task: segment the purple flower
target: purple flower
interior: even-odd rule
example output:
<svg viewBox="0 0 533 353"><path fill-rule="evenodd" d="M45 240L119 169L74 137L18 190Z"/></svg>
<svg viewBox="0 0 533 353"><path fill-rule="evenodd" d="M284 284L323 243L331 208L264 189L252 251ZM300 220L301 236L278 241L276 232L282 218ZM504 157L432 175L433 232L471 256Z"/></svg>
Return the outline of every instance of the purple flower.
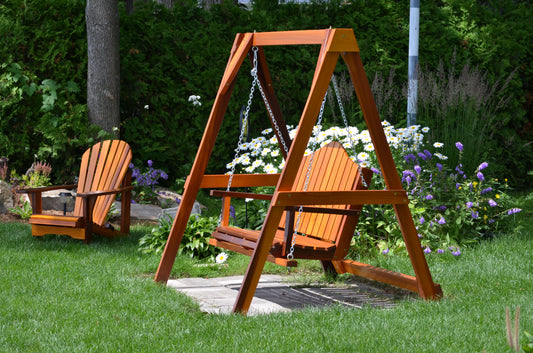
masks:
<svg viewBox="0 0 533 353"><path fill-rule="evenodd" d="M468 208L472 208L473 206L473 202L470 202L470 201L466 203L466 205Z"/></svg>
<svg viewBox="0 0 533 353"><path fill-rule="evenodd" d="M432 156L431 152L427 151L429 150L424 150L423 152L429 161L429 158L430 160Z"/></svg>
<svg viewBox="0 0 533 353"><path fill-rule="evenodd" d="M147 163L149 167L152 167L153 163L153 161L152 160L148 160Z"/></svg>
<svg viewBox="0 0 533 353"><path fill-rule="evenodd" d="M133 169L134 168L134 164L132 163L130 163L129 166L130 169Z"/></svg>
<svg viewBox="0 0 533 353"><path fill-rule="evenodd" d="M471 214L472 218L477 219L479 218L479 216L478 212L474 211L471 211Z"/></svg>
<svg viewBox="0 0 533 353"><path fill-rule="evenodd" d="M459 189L460 185L460 183L456 183L456 189Z"/></svg>
<svg viewBox="0 0 533 353"><path fill-rule="evenodd" d="M493 188L492 187L488 187L488 188L482 190L481 193L482 194L483 194L493 191Z"/></svg>
<svg viewBox="0 0 533 353"><path fill-rule="evenodd" d="M374 167L371 167L372 172L375 174L379 175L381 174L380 170Z"/></svg>
<svg viewBox="0 0 533 353"><path fill-rule="evenodd" d="M497 204L494 200L490 199L489 198L488 202L491 207L493 207L497 206Z"/></svg>
<svg viewBox="0 0 533 353"><path fill-rule="evenodd" d="M513 208L508 211L508 215L510 215L523 211L519 208Z"/></svg>
<svg viewBox="0 0 533 353"><path fill-rule="evenodd" d="M389 253L389 248L388 248L384 250L383 249L382 254L384 254L385 255Z"/></svg>
<svg viewBox="0 0 533 353"><path fill-rule="evenodd" d="M443 249L439 249L438 248L437 253L441 254L445 252L444 251Z"/></svg>
<svg viewBox="0 0 533 353"><path fill-rule="evenodd" d="M402 181L408 183L409 185L411 181L415 176L415 175L412 171L408 170L404 170L403 173Z"/></svg>
<svg viewBox="0 0 533 353"><path fill-rule="evenodd" d="M411 154L406 155L402 158L404 158L406 162L410 162L410 161L414 163L416 161L416 157L415 155L411 153Z"/></svg>
<svg viewBox="0 0 533 353"><path fill-rule="evenodd" d="M442 224L446 224L446 222L445 218L441 216L441 217L438 221L438 223L442 225Z"/></svg>
<svg viewBox="0 0 533 353"><path fill-rule="evenodd" d="M450 247L449 248L449 249L454 256L459 256L461 253L460 249L458 247L452 246Z"/></svg>
<svg viewBox="0 0 533 353"><path fill-rule="evenodd" d="M425 222L425 220L423 216L421 216L419 220L420 224L424 224Z"/></svg>
<svg viewBox="0 0 533 353"><path fill-rule="evenodd" d="M427 159L427 155L421 152L419 152L418 155L422 160L426 161Z"/></svg>
<svg viewBox="0 0 533 353"><path fill-rule="evenodd" d="M457 149L461 152L462 152L464 147L462 143L460 142L456 142L455 145Z"/></svg>
<svg viewBox="0 0 533 353"><path fill-rule="evenodd" d="M485 181L484 176L482 172L478 172L477 175L477 176L480 181L484 181L484 179Z"/></svg>
<svg viewBox="0 0 533 353"><path fill-rule="evenodd" d="M443 165L439 163L436 163L436 165L438 169L438 170L442 172L443 168Z"/></svg>
<svg viewBox="0 0 533 353"><path fill-rule="evenodd" d="M421 167L419 165L415 165L414 168L415 172L418 174L422 173L421 172Z"/></svg>
<svg viewBox="0 0 533 353"><path fill-rule="evenodd" d="M484 162L480 164L477 170L480 171L488 167L488 163L486 162Z"/></svg>
<svg viewBox="0 0 533 353"><path fill-rule="evenodd" d="M431 250L427 245L425 249L424 248L424 253L428 254L431 253Z"/></svg>
<svg viewBox="0 0 533 353"><path fill-rule="evenodd" d="M427 201L428 200L432 200L433 198L434 197L430 194L429 194L425 197Z"/></svg>

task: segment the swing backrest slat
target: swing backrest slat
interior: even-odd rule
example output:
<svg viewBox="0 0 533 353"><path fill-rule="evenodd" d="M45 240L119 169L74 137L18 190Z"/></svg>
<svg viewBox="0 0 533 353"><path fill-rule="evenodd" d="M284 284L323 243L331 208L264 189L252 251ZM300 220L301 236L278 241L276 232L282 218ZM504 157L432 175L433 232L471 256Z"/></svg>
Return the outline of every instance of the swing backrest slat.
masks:
<svg viewBox="0 0 533 353"><path fill-rule="evenodd" d="M343 191L354 190L357 184L362 188L362 181L360 177L361 169L349 156L341 144L337 142L332 142L320 148L312 155L305 156L302 160L292 190L297 191L332 191L336 190ZM302 212L300 219L300 225L298 229L298 233L332 243L337 243L338 237L341 236L347 216L341 215L318 213ZM315 207L327 208L348 209L350 205L324 205ZM310 158L313 158L309 175L309 181L306 190L305 187L309 165ZM280 228L283 228L285 224L285 217L281 217Z"/></svg>

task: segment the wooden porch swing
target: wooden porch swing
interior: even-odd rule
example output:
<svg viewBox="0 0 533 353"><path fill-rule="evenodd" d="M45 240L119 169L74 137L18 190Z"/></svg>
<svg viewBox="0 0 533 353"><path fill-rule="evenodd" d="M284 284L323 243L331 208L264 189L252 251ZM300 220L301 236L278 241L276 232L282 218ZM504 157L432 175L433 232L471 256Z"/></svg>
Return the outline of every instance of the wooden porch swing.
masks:
<svg viewBox="0 0 533 353"><path fill-rule="evenodd" d="M229 227L229 198L251 195L227 191L213 191L212 195L223 196L222 223L213 234L211 244L250 255L251 260L232 311L245 314L249 308L266 260L287 266L294 266L296 258L320 259L325 269L343 273L350 273L415 291L423 298L435 299L443 295L440 286L433 282L408 205L408 196L403 188L385 136L361 60L356 39L352 29L315 30L237 34L192 170L186 182L182 199L155 277L156 281L167 282L197 194L200 188L275 186L274 194L259 197L272 200L262 228L259 232ZM228 105L238 72L245 58L255 52L258 57L257 76L265 103L286 163L280 174L216 175L204 174ZM313 158L303 156L320 113L322 100L325 95L339 56L343 57L353 83L380 166L386 186L386 190L366 190L364 179L369 181L372 173L351 161L340 144L332 143L316 151ZM364 204L390 204L394 208L414 270L415 277L344 259L357 222L358 212ZM299 45L318 44L321 48L309 95L301 117L296 136L291 140L273 88L263 47L277 45ZM297 222L300 228L294 226L294 216L297 211L299 218Z"/></svg>

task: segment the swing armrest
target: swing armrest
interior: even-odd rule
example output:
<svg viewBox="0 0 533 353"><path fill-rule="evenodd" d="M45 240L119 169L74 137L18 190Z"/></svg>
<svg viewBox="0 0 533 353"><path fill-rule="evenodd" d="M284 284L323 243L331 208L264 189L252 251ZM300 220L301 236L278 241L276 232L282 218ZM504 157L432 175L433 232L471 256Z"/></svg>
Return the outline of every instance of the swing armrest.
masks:
<svg viewBox="0 0 533 353"><path fill-rule="evenodd" d="M241 192L228 191L216 190L211 190L210 195L213 196L217 196L222 197L222 209L221 226L229 226L229 220L231 200L232 197L239 198L250 198L266 200L271 200L273 195Z"/></svg>
<svg viewBox="0 0 533 353"><path fill-rule="evenodd" d="M218 190L211 190L210 193L211 196L225 197L236 198L248 198L266 200L270 200L272 199L272 195L266 194L262 194L243 192L228 191Z"/></svg>
<svg viewBox="0 0 533 353"><path fill-rule="evenodd" d="M312 213L331 214L351 216L355 216L359 214L360 210L345 209L329 208L321 207L303 206L302 208L302 212ZM299 206L288 206L285 208L288 212L290 210L294 211L298 211L299 210Z"/></svg>

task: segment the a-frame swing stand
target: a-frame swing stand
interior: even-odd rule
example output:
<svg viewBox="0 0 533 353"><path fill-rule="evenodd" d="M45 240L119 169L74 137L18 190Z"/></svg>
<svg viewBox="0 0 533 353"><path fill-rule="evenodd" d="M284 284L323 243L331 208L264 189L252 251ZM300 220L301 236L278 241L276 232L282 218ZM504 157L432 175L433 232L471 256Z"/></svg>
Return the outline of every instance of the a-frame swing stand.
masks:
<svg viewBox="0 0 533 353"><path fill-rule="evenodd" d="M239 69L254 47L258 48L258 70L259 80L272 111L272 124L280 128L275 130L279 141L285 140L290 148L283 171L278 175L255 174L251 175L233 175L232 187L272 185L276 186L269 209L234 307L233 312L246 313L249 308L281 218L286 207L304 205L325 205L340 204L344 205L389 204L393 206L414 271L415 276L406 275L349 260L332 261L338 273L346 272L391 284L417 292L422 298L435 299L443 295L440 286L433 281L419 241L408 203L408 197L402 185L386 139L359 53L358 45L352 29L327 29L299 31L237 34L193 167L185 185L184 193L155 277L156 281L167 282L195 200L200 188L224 188L228 183L229 175L205 175L205 171L227 108ZM365 121L378 159L387 190L372 190L295 192L291 190L299 167L316 121L339 56L344 59L364 116ZM305 45L322 45L307 101L301 117L297 134L291 141L276 97L274 93L263 47L277 45Z"/></svg>

